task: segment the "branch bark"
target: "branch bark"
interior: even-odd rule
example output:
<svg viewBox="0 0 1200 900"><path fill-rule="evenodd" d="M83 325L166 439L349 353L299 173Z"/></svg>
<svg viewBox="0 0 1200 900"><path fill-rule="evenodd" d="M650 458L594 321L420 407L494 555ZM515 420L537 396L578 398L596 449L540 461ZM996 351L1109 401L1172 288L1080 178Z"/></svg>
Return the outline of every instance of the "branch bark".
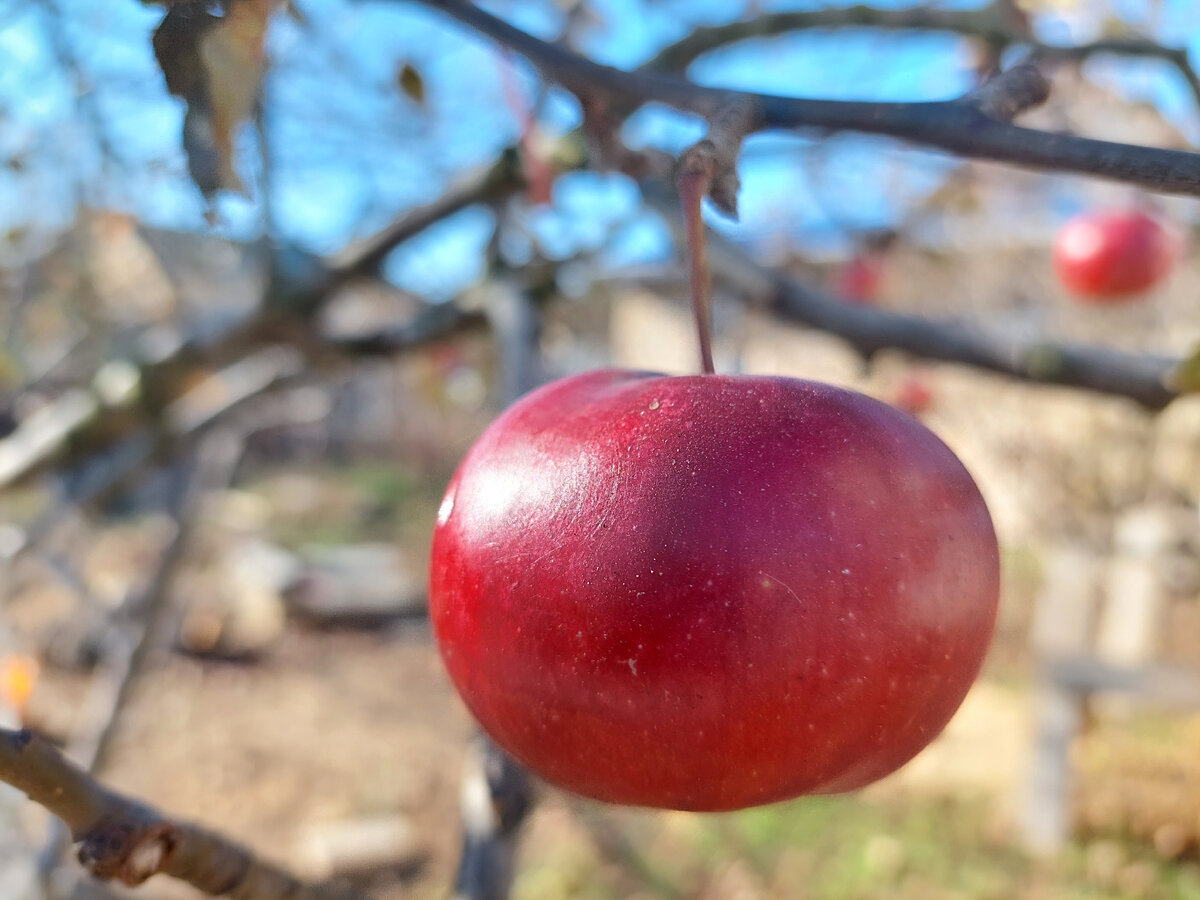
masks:
<svg viewBox="0 0 1200 900"><path fill-rule="evenodd" d="M217 432L199 445L192 460L179 460L172 474L170 512L173 531L144 588L124 604L118 625L108 635L104 654L76 723L77 729L68 748L68 755L90 773L103 766L118 721L131 689L142 672L150 652L174 622L176 610L170 589L176 572L187 551L195 525L195 510L199 500L210 490L230 482L242 454L243 440L234 432ZM67 843L67 834L56 828L39 857L43 877L56 866Z"/></svg>
<svg viewBox="0 0 1200 900"><path fill-rule="evenodd" d="M79 846L79 860L95 878L135 886L160 873L180 880L211 896L225 896L235 900L366 900L359 892L341 885L305 884L280 868L256 858L249 850L201 826L172 819L150 807L105 788L48 742L27 731L0 730L0 779L15 787L63 821Z"/></svg>
<svg viewBox="0 0 1200 900"><path fill-rule="evenodd" d="M432 225L476 204L493 204L517 193L526 186L514 149L505 149L495 164L472 174L448 189L444 194L428 204L412 209L400 218L369 237L353 243L326 262L330 265L334 287L354 277L376 275L390 251Z"/></svg>
<svg viewBox="0 0 1200 900"><path fill-rule="evenodd" d="M681 78L641 71L631 72L604 66L529 35L464 0L420 0L523 55L546 76L584 99L602 97L617 106L634 108L652 100L711 119L732 104L743 103L754 126L749 130L800 129L847 130L882 135L948 151L960 156L1036 168L1091 175L1166 193L1200 196L1200 154L1104 141L1019 127L987 115L971 102L949 101L910 103L882 103L817 100L742 92L699 86Z"/></svg>
<svg viewBox="0 0 1200 900"><path fill-rule="evenodd" d="M861 4L844 7L757 14L752 18L719 25L696 27L685 37L663 48L644 67L650 71L682 72L699 57L707 53L745 40L773 37L802 30L864 28L887 30L942 31L1005 43L1013 43L1021 37L1003 4L992 3L975 10L953 10L920 6L898 9L883 9Z"/></svg>
<svg viewBox="0 0 1200 900"><path fill-rule="evenodd" d="M852 305L759 264L719 235L710 234L709 252L714 272L751 302L763 306L785 319L804 324L843 339L866 358L884 349L894 349L927 359L958 363L1033 383L1059 385L1127 398L1152 412L1163 409L1179 396L1168 380L1181 361L1172 357L1133 354L1102 347L1058 343L1053 341L1010 339L962 323L891 312L868 306Z"/></svg>
<svg viewBox="0 0 1200 900"><path fill-rule="evenodd" d="M1163 60L1177 69L1200 108L1200 79L1185 47L1170 47L1140 38L1111 38L1074 46L1046 44L1032 39L1025 24L1012 13L1011 0L994 2L973 10L956 10L919 6L901 9L883 9L860 4L846 7L758 14L750 19L714 26L700 26L678 41L663 48L643 68L649 71L682 72L702 55L745 40L773 37L804 30L865 28L892 31L937 31L984 40L1001 48L1016 45L1027 46L1038 59L1083 61L1094 56L1109 55Z"/></svg>

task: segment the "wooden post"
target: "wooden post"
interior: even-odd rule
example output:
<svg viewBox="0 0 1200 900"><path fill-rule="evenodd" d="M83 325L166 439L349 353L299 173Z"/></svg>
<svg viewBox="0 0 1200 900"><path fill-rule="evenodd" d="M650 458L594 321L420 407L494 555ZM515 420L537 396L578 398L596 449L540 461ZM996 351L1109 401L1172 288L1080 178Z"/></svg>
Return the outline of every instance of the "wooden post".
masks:
<svg viewBox="0 0 1200 900"><path fill-rule="evenodd" d="M1039 668L1035 694L1035 742L1022 810L1022 831L1027 848L1038 855L1050 855L1061 849L1070 834L1070 802L1072 782L1069 758L1070 746L1082 727L1084 693L1072 686L1061 685L1052 675L1055 661L1086 656L1093 627L1101 567L1095 553L1081 546L1067 546L1048 552L1045 576L1035 615L1032 640Z"/></svg>

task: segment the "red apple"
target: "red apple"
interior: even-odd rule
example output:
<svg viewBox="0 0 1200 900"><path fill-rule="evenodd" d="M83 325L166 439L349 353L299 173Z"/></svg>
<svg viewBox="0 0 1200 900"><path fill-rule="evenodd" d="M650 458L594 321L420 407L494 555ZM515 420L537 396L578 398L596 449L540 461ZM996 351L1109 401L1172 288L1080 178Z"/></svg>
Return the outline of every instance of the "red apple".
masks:
<svg viewBox="0 0 1200 900"><path fill-rule="evenodd" d="M831 288L834 294L849 303L859 305L871 305L878 300L883 274L883 258L875 254L860 254L847 261L836 271Z"/></svg>
<svg viewBox="0 0 1200 900"><path fill-rule="evenodd" d="M608 802L694 810L727 810L813 793L854 790L895 770L929 743L950 719L978 672L992 633L998 598L998 551L992 524L978 489L956 456L922 424L876 400L835 387L788 378L708 375L669 377L653 373L606 370L563 379L528 395L495 421L471 450L448 486L434 534L430 602L434 632L451 679L483 728L518 760L555 785Z"/></svg>
<svg viewBox="0 0 1200 900"><path fill-rule="evenodd" d="M932 409L935 402L935 393L929 377L923 370L915 369L905 374L896 387L892 402L894 406L912 415L920 415Z"/></svg>
<svg viewBox="0 0 1200 900"><path fill-rule="evenodd" d="M1059 280L1070 291L1082 299L1098 303L1120 302L1135 297L1159 282L1168 272L1174 259L1175 249L1170 235L1156 219L1141 210L1086 213L1069 221L1058 234L1053 249L1053 261Z"/></svg>

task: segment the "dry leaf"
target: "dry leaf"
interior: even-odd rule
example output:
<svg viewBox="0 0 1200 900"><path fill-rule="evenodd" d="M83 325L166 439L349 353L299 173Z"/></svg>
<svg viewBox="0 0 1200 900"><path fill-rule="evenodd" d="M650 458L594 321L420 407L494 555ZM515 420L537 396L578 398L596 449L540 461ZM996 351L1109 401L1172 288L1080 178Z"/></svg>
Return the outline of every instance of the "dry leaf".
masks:
<svg viewBox="0 0 1200 900"><path fill-rule="evenodd" d="M426 100L426 92L424 80L419 71L410 63L405 63L401 68L397 76L397 83L403 93L419 106L424 107Z"/></svg>
<svg viewBox="0 0 1200 900"><path fill-rule="evenodd" d="M259 95L265 67L263 45L269 19L280 0L240 0L231 4L219 24L201 37L200 54L208 89L213 143L217 152L219 167L218 179L221 188L246 193L245 188L235 170L233 155L233 140L237 127L251 116Z"/></svg>
<svg viewBox="0 0 1200 900"><path fill-rule="evenodd" d="M171 93L184 99L187 105L183 129L183 141L191 177L207 198L222 190L246 192L234 165L234 137L238 127L251 116L259 95L265 67L264 40L270 17L282 0L228 0L223 15L215 15L206 3L182 3L172 6L155 33L153 43L156 57Z"/></svg>

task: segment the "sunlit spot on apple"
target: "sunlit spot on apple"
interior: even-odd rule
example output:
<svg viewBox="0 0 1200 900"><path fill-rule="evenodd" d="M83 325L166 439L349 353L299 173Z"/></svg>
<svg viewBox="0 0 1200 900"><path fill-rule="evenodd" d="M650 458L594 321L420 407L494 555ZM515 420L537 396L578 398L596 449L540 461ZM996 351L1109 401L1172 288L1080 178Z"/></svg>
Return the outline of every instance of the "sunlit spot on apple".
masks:
<svg viewBox="0 0 1200 900"><path fill-rule="evenodd" d="M439 526L443 525L447 522L451 515L455 504L455 499L457 492L456 488L447 492L440 505L437 514L436 521Z"/></svg>
<svg viewBox="0 0 1200 900"><path fill-rule="evenodd" d="M1087 257L1099 251L1104 243L1104 236L1102 231L1097 225L1087 222L1080 222L1072 229L1064 233L1062 240L1062 248L1069 256Z"/></svg>

